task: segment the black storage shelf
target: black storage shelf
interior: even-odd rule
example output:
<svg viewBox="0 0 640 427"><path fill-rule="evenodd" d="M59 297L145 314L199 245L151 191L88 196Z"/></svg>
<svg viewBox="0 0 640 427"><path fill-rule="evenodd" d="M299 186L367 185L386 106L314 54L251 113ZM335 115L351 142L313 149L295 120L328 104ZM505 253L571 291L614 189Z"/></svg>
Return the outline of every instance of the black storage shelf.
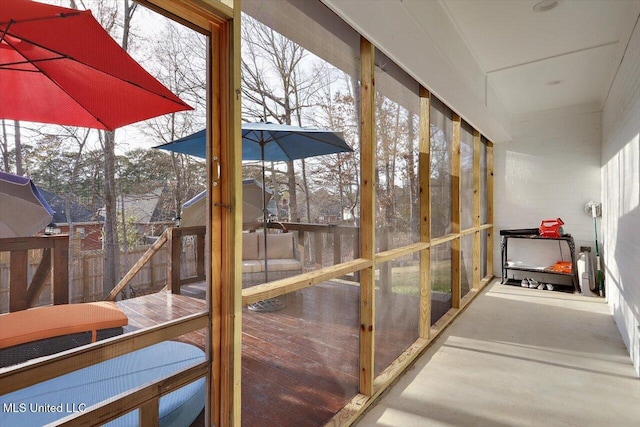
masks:
<svg viewBox="0 0 640 427"><path fill-rule="evenodd" d="M528 234L510 234L501 232L501 250L502 272L502 284L508 283L507 272L508 270L532 272L571 277L574 288L579 291L579 284L577 275L577 271L575 251L575 244L572 236L568 235L555 238L551 237L543 237L538 235ZM535 267L513 266L508 265L507 261L508 251L508 240L513 238L519 239L540 240L567 241L571 256L572 269L572 273L567 273L550 270L542 267L538 268Z"/></svg>

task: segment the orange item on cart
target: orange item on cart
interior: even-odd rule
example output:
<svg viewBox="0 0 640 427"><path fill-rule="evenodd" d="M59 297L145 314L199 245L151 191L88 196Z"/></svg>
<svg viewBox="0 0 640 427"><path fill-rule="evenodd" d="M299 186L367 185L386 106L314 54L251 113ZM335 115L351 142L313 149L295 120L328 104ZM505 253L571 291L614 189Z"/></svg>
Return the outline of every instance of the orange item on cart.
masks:
<svg viewBox="0 0 640 427"><path fill-rule="evenodd" d="M553 265L552 269L553 271L562 273L571 274L572 272L572 262L562 261L558 261Z"/></svg>

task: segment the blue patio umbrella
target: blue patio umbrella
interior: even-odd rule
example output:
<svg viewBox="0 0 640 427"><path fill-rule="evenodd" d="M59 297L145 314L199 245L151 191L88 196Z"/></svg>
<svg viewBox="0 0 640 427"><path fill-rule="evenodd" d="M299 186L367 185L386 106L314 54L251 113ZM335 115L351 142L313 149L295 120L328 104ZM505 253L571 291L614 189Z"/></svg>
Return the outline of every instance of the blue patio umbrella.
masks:
<svg viewBox="0 0 640 427"><path fill-rule="evenodd" d="M288 161L336 153L353 151L344 140L342 133L329 130L318 129L263 122L242 124L242 160ZM190 155L201 158L206 158L206 130L202 130L168 143L153 147L166 150Z"/></svg>
<svg viewBox="0 0 640 427"><path fill-rule="evenodd" d="M163 149L169 151L185 154L205 159L206 155L206 129L194 133L174 141L153 147L154 148Z"/></svg>
<svg viewBox="0 0 640 427"><path fill-rule="evenodd" d="M263 162L262 173L262 182L265 183L265 174L264 161L288 161L324 155L353 151L344 140L342 133L330 130L309 128L266 122L256 122L242 124L242 160L259 160ZM177 140L153 147L166 150L190 155L201 158L206 158L206 130L202 130ZM263 219L266 224L268 215L266 204L266 200L263 200Z"/></svg>
<svg viewBox="0 0 640 427"><path fill-rule="evenodd" d="M265 161L290 161L324 155L353 151L345 141L342 133L330 130L309 128L266 122L257 122L242 124L242 160L262 160L262 181L265 182ZM154 147L190 155L202 158L206 158L206 129L171 142ZM263 222L267 223L268 213L266 205L266 199L263 195ZM266 261L267 239L265 231L265 281L268 281Z"/></svg>

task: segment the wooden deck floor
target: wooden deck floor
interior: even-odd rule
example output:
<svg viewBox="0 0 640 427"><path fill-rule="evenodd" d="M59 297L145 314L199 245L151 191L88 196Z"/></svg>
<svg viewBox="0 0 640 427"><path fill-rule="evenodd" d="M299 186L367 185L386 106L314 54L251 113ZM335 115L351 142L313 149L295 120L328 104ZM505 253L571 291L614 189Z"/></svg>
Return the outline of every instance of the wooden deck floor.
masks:
<svg viewBox="0 0 640 427"><path fill-rule="evenodd" d="M188 315L204 311L207 309L205 300L181 295L174 295L167 291L160 292L117 302L119 306L127 316L129 320L129 324L125 328L125 333L147 327L152 326ZM180 337L181 341L188 342L204 349L205 337L205 331L195 331Z"/></svg>
<svg viewBox="0 0 640 427"><path fill-rule="evenodd" d="M254 312L245 308L243 312L242 357L242 425L247 426L323 426L358 392L359 330L359 287L329 282L289 294L281 299L286 308L275 312ZM130 320L128 331L156 324L205 309L205 301L194 296L204 297L203 286L192 285L183 287L183 295L174 295L164 292L118 302ZM376 334L376 372L381 371L417 338L417 309L414 314L397 305L397 301L383 300L396 310L390 310L393 319L379 319L380 326ZM180 338L204 348L205 336L203 332L195 332ZM415 332L406 326L416 323Z"/></svg>

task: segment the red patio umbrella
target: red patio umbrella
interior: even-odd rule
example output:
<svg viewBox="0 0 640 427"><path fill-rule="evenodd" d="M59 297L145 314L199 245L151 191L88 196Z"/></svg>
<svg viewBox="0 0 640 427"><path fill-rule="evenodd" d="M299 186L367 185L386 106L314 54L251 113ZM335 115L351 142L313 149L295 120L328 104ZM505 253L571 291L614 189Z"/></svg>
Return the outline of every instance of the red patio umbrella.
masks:
<svg viewBox="0 0 640 427"><path fill-rule="evenodd" d="M0 118L113 130L122 126L168 113L192 109L182 101L146 71L118 45L93 17L90 11L81 11L24 0L2 0L0 7Z"/></svg>

